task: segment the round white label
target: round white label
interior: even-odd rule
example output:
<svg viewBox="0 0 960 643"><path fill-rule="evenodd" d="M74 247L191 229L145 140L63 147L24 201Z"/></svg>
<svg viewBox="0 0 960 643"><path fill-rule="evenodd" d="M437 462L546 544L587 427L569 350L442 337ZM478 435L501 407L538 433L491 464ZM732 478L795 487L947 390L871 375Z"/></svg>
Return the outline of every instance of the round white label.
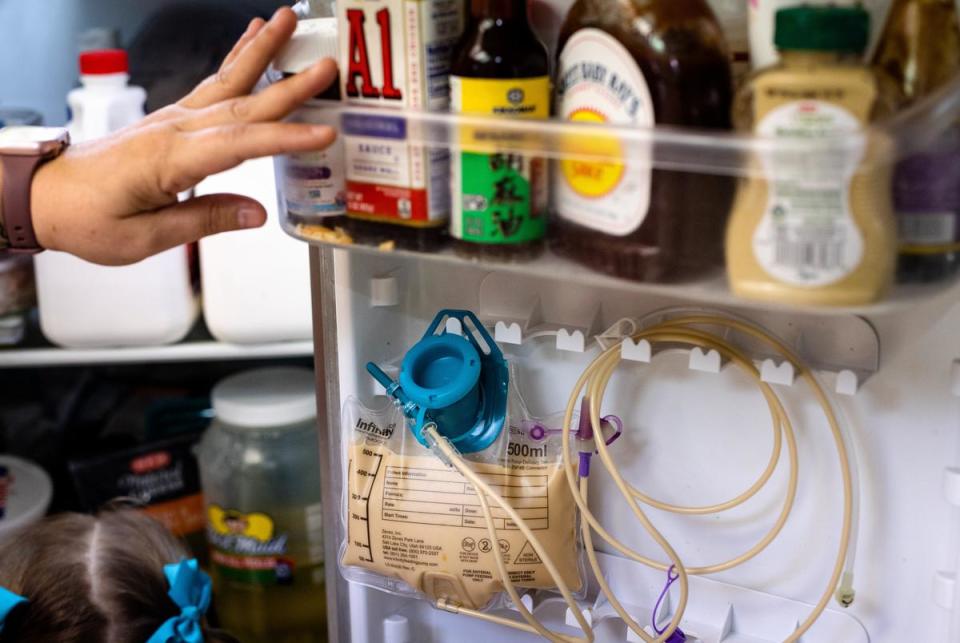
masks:
<svg viewBox="0 0 960 643"><path fill-rule="evenodd" d="M598 131L571 134L563 138L563 158L557 166L556 195L557 212L565 219L583 226L617 236L625 236L639 228L647 215L650 199L652 149L650 142L623 141L613 134ZM566 120L583 123L622 125L650 128L655 122L653 107L647 82L632 55L617 39L598 29L582 29L574 34L565 45L559 60L558 91L560 116Z"/></svg>
<svg viewBox="0 0 960 643"><path fill-rule="evenodd" d="M752 242L754 254L759 264L769 275L782 282L801 287L822 287L836 283L855 271L864 257L864 237L850 211L850 184L864 156L864 143L850 146L850 137L837 137L841 133L859 132L861 122L843 107L823 101L809 100L790 103L774 109L759 122L756 131L760 136L807 140L844 140L836 149L818 149L810 154L801 154L794 150L764 152L759 155L769 183L768 203L762 219L755 231Z"/></svg>

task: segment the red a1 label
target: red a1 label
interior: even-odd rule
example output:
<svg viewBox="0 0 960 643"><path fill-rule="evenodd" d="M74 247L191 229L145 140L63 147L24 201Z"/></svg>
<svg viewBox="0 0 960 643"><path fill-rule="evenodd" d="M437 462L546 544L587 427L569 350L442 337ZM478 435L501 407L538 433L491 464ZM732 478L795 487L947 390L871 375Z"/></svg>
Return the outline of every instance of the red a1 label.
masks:
<svg viewBox="0 0 960 643"><path fill-rule="evenodd" d="M368 45L365 29L366 13L363 9L347 9L346 14L348 25L348 65L346 75L346 93L347 97L392 100L401 101L404 94L394 85L393 46L391 28L391 14L389 8L383 8L375 13L380 38L379 45L382 67L383 85L381 89L375 85L371 65L371 49Z"/></svg>

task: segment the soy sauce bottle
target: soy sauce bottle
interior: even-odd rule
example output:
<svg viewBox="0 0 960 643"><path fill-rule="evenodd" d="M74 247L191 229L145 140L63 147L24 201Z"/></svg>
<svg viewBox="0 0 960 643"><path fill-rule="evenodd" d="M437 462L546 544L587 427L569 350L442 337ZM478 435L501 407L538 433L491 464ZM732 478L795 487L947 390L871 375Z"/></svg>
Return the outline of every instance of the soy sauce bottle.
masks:
<svg viewBox="0 0 960 643"><path fill-rule="evenodd" d="M457 252L465 256L509 261L534 257L543 249L547 220L548 167L546 159L517 154L454 151L451 174L453 203L450 232ZM451 74L451 102L453 111L466 114L543 119L549 117L551 98L548 53L530 26L525 0L471 0L471 20L454 55Z"/></svg>

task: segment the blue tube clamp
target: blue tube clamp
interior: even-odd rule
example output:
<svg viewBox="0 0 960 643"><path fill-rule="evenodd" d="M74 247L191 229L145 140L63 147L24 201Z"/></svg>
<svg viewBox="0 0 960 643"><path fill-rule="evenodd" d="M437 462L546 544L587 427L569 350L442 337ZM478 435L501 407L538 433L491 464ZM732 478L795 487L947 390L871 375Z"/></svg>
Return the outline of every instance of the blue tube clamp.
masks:
<svg viewBox="0 0 960 643"><path fill-rule="evenodd" d="M424 446L428 446L422 434L423 427L430 422L436 423L439 433L445 437L462 453L480 452L493 444L502 432L506 418L509 378L507 363L497 345L475 315L471 311L444 310L439 312L423 337L403 358L398 382L394 381L373 362L367 364L367 371L386 388L387 394L395 399L409 421L415 438ZM459 320L463 335L438 330L450 317Z"/></svg>

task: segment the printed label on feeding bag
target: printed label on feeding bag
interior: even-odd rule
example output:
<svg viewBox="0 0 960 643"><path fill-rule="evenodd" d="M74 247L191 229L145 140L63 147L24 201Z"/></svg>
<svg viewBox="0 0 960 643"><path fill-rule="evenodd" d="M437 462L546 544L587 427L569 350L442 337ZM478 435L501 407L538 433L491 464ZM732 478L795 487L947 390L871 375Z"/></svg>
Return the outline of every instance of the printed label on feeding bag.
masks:
<svg viewBox="0 0 960 643"><path fill-rule="evenodd" d="M348 451L347 541L342 563L349 566L360 566L383 575L400 579L434 599L444 598L471 608L481 608L503 589L493 556L498 549L512 581L520 587L549 588L556 586L534 547L492 497L487 497L497 537L492 539L476 491L464 477L431 455L400 455L375 439L353 444ZM470 462L472 469L515 510L534 533L570 588L581 586L577 564L575 507L560 464L546 461L547 447L530 446L507 457L508 466Z"/></svg>

